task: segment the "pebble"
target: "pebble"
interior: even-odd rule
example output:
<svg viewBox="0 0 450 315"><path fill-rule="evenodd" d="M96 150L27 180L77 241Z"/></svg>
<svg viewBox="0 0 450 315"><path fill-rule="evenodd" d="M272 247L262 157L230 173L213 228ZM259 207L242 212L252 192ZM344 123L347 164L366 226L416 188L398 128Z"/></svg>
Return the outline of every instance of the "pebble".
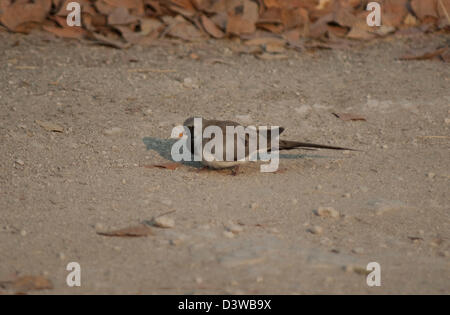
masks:
<svg viewBox="0 0 450 315"><path fill-rule="evenodd" d="M162 217L157 217L152 220L152 224L157 227L164 228L171 228L175 227L175 223L174 219L171 218L166 216L160 216Z"/></svg>
<svg viewBox="0 0 450 315"><path fill-rule="evenodd" d="M21 230L20 233L21 236L25 237L27 234L28 233L24 230Z"/></svg>
<svg viewBox="0 0 450 315"><path fill-rule="evenodd" d="M224 231L223 234L225 237L230 238L234 238L234 233L230 231Z"/></svg>
<svg viewBox="0 0 450 315"><path fill-rule="evenodd" d="M431 179L435 177L436 175L436 174L432 172L428 172L430 173L427 173L427 177Z"/></svg>
<svg viewBox="0 0 450 315"><path fill-rule="evenodd" d="M62 253L62 252L58 254L60 260L65 260L66 257L64 253Z"/></svg>
<svg viewBox="0 0 450 315"><path fill-rule="evenodd" d="M364 186L360 186L360 190L363 192L368 192L369 191L368 187Z"/></svg>
<svg viewBox="0 0 450 315"><path fill-rule="evenodd" d="M316 186L316 190L321 190L323 188L322 185L320 185L320 184Z"/></svg>
<svg viewBox="0 0 450 315"><path fill-rule="evenodd" d="M317 235L319 235L323 233L323 228L319 226L314 226L307 230L311 233Z"/></svg>
<svg viewBox="0 0 450 315"><path fill-rule="evenodd" d="M243 231L244 230L242 226L232 223L234 222L229 222L229 223L225 225L226 230L231 232L235 234L237 234Z"/></svg>
<svg viewBox="0 0 450 315"><path fill-rule="evenodd" d="M360 275L368 275L370 272L364 268L360 266L348 265L343 266L343 268L344 272L353 272Z"/></svg>
<svg viewBox="0 0 450 315"><path fill-rule="evenodd" d="M197 284L202 284L203 283L203 279L201 277L197 277L196 276L195 281Z"/></svg>
<svg viewBox="0 0 450 315"><path fill-rule="evenodd" d="M444 122L446 123L444 124L450 124L450 118L445 118Z"/></svg>
<svg viewBox="0 0 450 315"><path fill-rule="evenodd" d="M352 252L355 254L360 254L364 253L364 249L360 247L352 249Z"/></svg>
<svg viewBox="0 0 450 315"><path fill-rule="evenodd" d="M256 202L254 204L253 202L250 206L251 209L254 210L258 208L259 206Z"/></svg>
<svg viewBox="0 0 450 315"><path fill-rule="evenodd" d="M317 215L321 217L327 217L338 218L339 216L340 215L338 211L331 207L320 207L315 211L316 215Z"/></svg>
<svg viewBox="0 0 450 315"><path fill-rule="evenodd" d="M301 105L300 107L296 108L295 109L296 112L301 115L305 115L306 114L312 110L312 107L308 105Z"/></svg>
<svg viewBox="0 0 450 315"><path fill-rule="evenodd" d="M111 127L113 128L106 129L104 130L104 134L108 136L116 135L122 132L122 129L118 127Z"/></svg>
<svg viewBox="0 0 450 315"><path fill-rule="evenodd" d="M97 232L104 232L105 230L105 228L103 224L101 223L96 223L94 227Z"/></svg>
<svg viewBox="0 0 450 315"><path fill-rule="evenodd" d="M18 159L14 162L17 164L21 166L24 166L24 161L20 159Z"/></svg>
<svg viewBox="0 0 450 315"><path fill-rule="evenodd" d="M196 89L199 87L198 84L196 84L192 78L191 78L188 77L183 80L183 87L187 88Z"/></svg>
<svg viewBox="0 0 450 315"><path fill-rule="evenodd" d="M351 194L350 193L346 193L341 196L345 198L350 198L351 196Z"/></svg>

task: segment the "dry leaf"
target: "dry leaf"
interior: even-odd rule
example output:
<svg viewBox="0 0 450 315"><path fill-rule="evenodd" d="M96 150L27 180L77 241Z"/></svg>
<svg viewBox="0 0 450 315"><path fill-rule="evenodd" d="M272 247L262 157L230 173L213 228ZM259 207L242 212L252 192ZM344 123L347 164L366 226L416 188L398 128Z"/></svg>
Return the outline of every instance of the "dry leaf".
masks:
<svg viewBox="0 0 450 315"><path fill-rule="evenodd" d="M4 288L8 290L13 290L17 292L24 293L35 290L46 290L53 289L53 285L50 280L42 276L23 276L15 279L11 281L0 281L0 287Z"/></svg>
<svg viewBox="0 0 450 315"><path fill-rule="evenodd" d="M407 55L400 57L400 60L424 60L437 59L442 60L445 62L449 62L450 54L450 48L448 47L443 47L445 48L440 48L436 50L422 54L416 55Z"/></svg>
<svg viewBox="0 0 450 315"><path fill-rule="evenodd" d="M0 12L0 22L10 30L15 31L23 24L33 22L40 23L44 21L51 8L51 0L37 0L33 2L16 1L9 6L3 8Z"/></svg>
<svg viewBox="0 0 450 315"><path fill-rule="evenodd" d="M48 122L36 120L36 123L43 128L48 131L53 132L60 132L60 133L64 132L64 128L62 126L55 124L51 122Z"/></svg>
<svg viewBox="0 0 450 315"><path fill-rule="evenodd" d="M224 32L217 27L211 20L204 15L201 16L201 21L204 28L206 32L215 38L221 38L225 36Z"/></svg>
<svg viewBox="0 0 450 315"><path fill-rule="evenodd" d="M278 54L262 53L264 54L257 55L257 59L258 58L262 60L279 60L286 59L289 57L286 55L282 54Z"/></svg>
<svg viewBox="0 0 450 315"><path fill-rule="evenodd" d="M59 37L68 38L79 39L83 38L86 33L87 32L83 29L79 27L59 27L47 26L43 26L43 29Z"/></svg>
<svg viewBox="0 0 450 315"><path fill-rule="evenodd" d="M366 118L363 117L359 115L350 113L334 113L332 114L344 121L366 121Z"/></svg>
<svg viewBox="0 0 450 315"><path fill-rule="evenodd" d="M119 40L109 38L98 33L91 33L91 36L96 40L98 44L107 46L120 49L125 49L130 47L132 45L129 43L125 43Z"/></svg>
<svg viewBox="0 0 450 315"><path fill-rule="evenodd" d="M152 165L144 165L145 168L161 168L171 170L175 170L181 165L178 163L173 162L175 163L156 164Z"/></svg>
<svg viewBox="0 0 450 315"><path fill-rule="evenodd" d="M139 225L128 227L123 229L101 232L103 231L97 231L97 234L104 236L119 237L142 237L154 235L154 233L152 229L146 224L139 224Z"/></svg>

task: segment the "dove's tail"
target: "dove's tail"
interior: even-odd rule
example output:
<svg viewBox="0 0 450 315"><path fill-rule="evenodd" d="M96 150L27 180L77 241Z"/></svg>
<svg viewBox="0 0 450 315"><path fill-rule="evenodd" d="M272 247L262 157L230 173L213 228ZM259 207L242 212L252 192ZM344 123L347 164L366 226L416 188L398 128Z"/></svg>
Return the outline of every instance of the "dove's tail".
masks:
<svg viewBox="0 0 450 315"><path fill-rule="evenodd" d="M323 149L338 150L342 150L359 151L354 149L342 147L333 146L325 145L310 143L301 142L285 140L280 140L279 143L279 149L282 150L303 149Z"/></svg>

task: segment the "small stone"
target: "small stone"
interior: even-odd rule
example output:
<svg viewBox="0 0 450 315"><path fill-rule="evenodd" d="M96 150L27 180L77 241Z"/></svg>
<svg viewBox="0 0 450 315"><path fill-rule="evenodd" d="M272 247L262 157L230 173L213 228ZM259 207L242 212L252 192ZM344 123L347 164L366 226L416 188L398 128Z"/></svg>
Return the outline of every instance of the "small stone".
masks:
<svg viewBox="0 0 450 315"><path fill-rule="evenodd" d="M341 196L345 198L350 198L351 196L351 194L350 193L346 193Z"/></svg>
<svg viewBox="0 0 450 315"><path fill-rule="evenodd" d="M298 203L298 199L292 199L292 204L295 205Z"/></svg>
<svg viewBox="0 0 450 315"><path fill-rule="evenodd" d="M256 282L259 283L263 282L264 278L261 276L259 276L256 278Z"/></svg>
<svg viewBox="0 0 450 315"><path fill-rule="evenodd" d="M320 184L316 186L316 190L321 190L323 188L322 185L320 185Z"/></svg>
<svg viewBox="0 0 450 315"><path fill-rule="evenodd" d="M198 84L195 83L193 79L188 77L183 80L183 87L187 88L196 89L199 87Z"/></svg>
<svg viewBox="0 0 450 315"><path fill-rule="evenodd" d="M450 118L445 118L444 122L446 123L444 124L450 124Z"/></svg>
<svg viewBox="0 0 450 315"><path fill-rule="evenodd" d="M20 159L17 159L15 162L17 165L24 166L24 161Z"/></svg>
<svg viewBox="0 0 450 315"><path fill-rule="evenodd" d="M101 223L96 223L94 227L97 233L98 232L104 232L105 230L105 228L103 224Z"/></svg>
<svg viewBox="0 0 450 315"><path fill-rule="evenodd" d="M111 127L113 128L106 129L104 130L104 134L108 136L111 136L116 135L122 132L122 129L118 127Z"/></svg>
<svg viewBox="0 0 450 315"><path fill-rule="evenodd" d="M301 115L305 115L306 114L312 110L312 107L308 105L301 105L300 107L296 108L295 109L296 112Z"/></svg>
<svg viewBox="0 0 450 315"><path fill-rule="evenodd" d="M364 253L364 249L360 247L352 249L352 252L356 254L360 254Z"/></svg>
<svg viewBox="0 0 450 315"><path fill-rule="evenodd" d="M254 210L258 208L259 206L256 202L254 204L253 202L250 206L251 209Z"/></svg>
<svg viewBox="0 0 450 315"><path fill-rule="evenodd" d="M225 225L226 230L231 232L235 234L237 234L243 231L244 230L242 226L232 223L234 222L229 222L229 223Z"/></svg>
<svg viewBox="0 0 450 315"><path fill-rule="evenodd" d="M65 260L66 257L64 253L62 253L62 252L58 254L60 260Z"/></svg>
<svg viewBox="0 0 450 315"><path fill-rule="evenodd" d="M345 265L344 267L343 265L343 270L348 273L353 272L360 275L367 275L371 272L360 266L349 265Z"/></svg>
<svg viewBox="0 0 450 315"><path fill-rule="evenodd" d="M427 173L427 177L431 179L435 177L436 175L436 174L432 172L428 172L430 173Z"/></svg>
<svg viewBox="0 0 450 315"><path fill-rule="evenodd" d="M384 149L388 149L389 148L388 145L382 145L383 150Z"/></svg>
<svg viewBox="0 0 450 315"><path fill-rule="evenodd" d="M197 284L202 284L203 283L203 279L201 277L197 277L196 276L195 281Z"/></svg>
<svg viewBox="0 0 450 315"><path fill-rule="evenodd" d="M152 225L162 228L171 228L175 227L175 223L174 219L171 218L166 216L160 216L162 217L157 217L152 220Z"/></svg>
<svg viewBox="0 0 450 315"><path fill-rule="evenodd" d="M20 233L21 236L25 237L27 234L28 233L24 230L21 230Z"/></svg>
<svg viewBox="0 0 450 315"><path fill-rule="evenodd" d="M319 226L314 226L307 230L311 233L317 235L319 235L323 233L323 228Z"/></svg>
<svg viewBox="0 0 450 315"><path fill-rule="evenodd" d="M331 207L320 207L315 211L316 215L317 215L321 217L327 217L338 218L339 216L340 215L338 211Z"/></svg>
<svg viewBox="0 0 450 315"><path fill-rule="evenodd" d="M234 233L230 231L224 231L223 234L225 237L230 238L234 238Z"/></svg>
<svg viewBox="0 0 450 315"><path fill-rule="evenodd" d="M368 192L369 191L368 187L364 186L361 186L360 189L362 192Z"/></svg>

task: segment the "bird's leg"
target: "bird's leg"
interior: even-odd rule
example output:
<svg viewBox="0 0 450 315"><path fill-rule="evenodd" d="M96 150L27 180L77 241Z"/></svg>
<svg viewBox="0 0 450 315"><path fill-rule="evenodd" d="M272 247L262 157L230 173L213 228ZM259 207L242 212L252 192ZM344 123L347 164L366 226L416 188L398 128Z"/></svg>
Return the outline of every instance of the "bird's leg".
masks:
<svg viewBox="0 0 450 315"><path fill-rule="evenodd" d="M196 172L199 173L205 172L210 170L207 166L203 166L203 167L197 169Z"/></svg>
<svg viewBox="0 0 450 315"><path fill-rule="evenodd" d="M231 174L232 176L236 176L238 174L239 170L239 165L237 165L232 168L231 169Z"/></svg>

